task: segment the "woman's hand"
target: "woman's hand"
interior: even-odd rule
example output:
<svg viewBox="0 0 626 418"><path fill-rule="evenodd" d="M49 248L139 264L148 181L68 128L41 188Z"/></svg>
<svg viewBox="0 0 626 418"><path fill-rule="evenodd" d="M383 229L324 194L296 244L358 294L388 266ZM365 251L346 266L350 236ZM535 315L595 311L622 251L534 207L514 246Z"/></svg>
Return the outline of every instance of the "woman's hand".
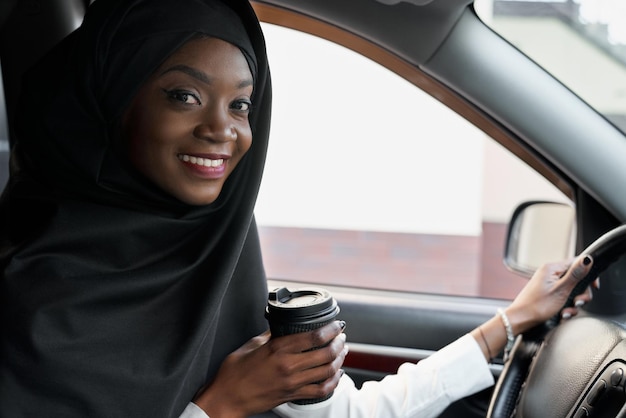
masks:
<svg viewBox="0 0 626 418"><path fill-rule="evenodd" d="M271 339L269 331L252 339L225 359L214 381L200 392L194 402L212 418L241 418L269 410L278 405L292 400L324 397L335 389L342 374L341 367L347 352L343 330L346 324L339 320L313 331L279 337ZM315 347L323 347L312 351L306 351Z"/></svg>
<svg viewBox="0 0 626 418"><path fill-rule="evenodd" d="M516 336L546 321L561 312L562 318L569 318L577 314L579 308L592 299L592 291L589 287L585 292L575 297L574 302L575 306L566 308L561 311L576 284L586 276L590 270L593 262L590 256L582 255L571 261L565 262L548 263L539 268L511 304L504 312L510 323L514 335ZM489 360L503 349L507 341L506 329L502 319L498 314L471 332L484 354L486 359ZM599 281L595 280L594 286L599 289Z"/></svg>
<svg viewBox="0 0 626 418"><path fill-rule="evenodd" d="M589 255L582 255L568 262L547 263L538 269L530 280L506 310L515 335L522 333L548 320L560 312L577 283L585 277L591 268L593 261ZM565 308L561 313L562 318L570 318L578 313L578 308L591 300L592 296L592 291L591 287L574 299L575 306ZM594 286L599 288L599 283L596 279Z"/></svg>

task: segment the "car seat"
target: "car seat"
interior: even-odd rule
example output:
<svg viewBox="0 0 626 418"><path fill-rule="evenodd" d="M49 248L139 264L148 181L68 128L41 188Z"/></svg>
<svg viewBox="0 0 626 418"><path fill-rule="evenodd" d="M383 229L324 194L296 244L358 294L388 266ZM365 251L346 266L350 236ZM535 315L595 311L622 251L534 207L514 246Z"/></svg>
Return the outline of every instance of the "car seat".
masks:
<svg viewBox="0 0 626 418"><path fill-rule="evenodd" d="M0 6L0 60L2 85L0 85L0 190L4 189L9 173L8 169L11 138L11 129L15 105L20 92L21 78L23 72L40 58L54 45L66 36L80 24L90 0L3 0Z"/></svg>
<svg viewBox="0 0 626 418"><path fill-rule="evenodd" d="M45 54L54 45L80 25L90 0L8 0L0 9L0 62L2 73L7 118L5 124L7 128L9 142L11 138L11 121L13 117L15 104L19 95L21 77L23 72Z"/></svg>

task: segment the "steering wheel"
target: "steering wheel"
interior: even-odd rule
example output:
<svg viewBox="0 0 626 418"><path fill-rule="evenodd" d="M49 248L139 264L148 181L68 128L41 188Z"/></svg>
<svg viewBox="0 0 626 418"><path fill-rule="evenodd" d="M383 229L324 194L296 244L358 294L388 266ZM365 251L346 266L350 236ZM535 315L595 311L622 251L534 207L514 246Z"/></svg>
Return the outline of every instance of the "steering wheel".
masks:
<svg viewBox="0 0 626 418"><path fill-rule="evenodd" d="M626 330L622 327L589 317L567 322L556 328L560 318L558 314L547 322L525 333L518 338L505 365L496 385L486 418L537 417L585 417L589 416L604 417L615 417L615 412L621 410L626 417L624 382L626 378ZM626 225L622 225L604 234L582 252L593 256L593 265L589 272L571 292L564 307L572 306L575 296L581 293L603 272L626 252ZM600 408L598 400L605 394L611 394L610 405L603 399ZM572 399L572 385L577 386L579 395ZM573 370L571 365L582 363L581 370ZM569 390L560 390L558 385L568 385ZM533 401L525 402L525 397Z"/></svg>

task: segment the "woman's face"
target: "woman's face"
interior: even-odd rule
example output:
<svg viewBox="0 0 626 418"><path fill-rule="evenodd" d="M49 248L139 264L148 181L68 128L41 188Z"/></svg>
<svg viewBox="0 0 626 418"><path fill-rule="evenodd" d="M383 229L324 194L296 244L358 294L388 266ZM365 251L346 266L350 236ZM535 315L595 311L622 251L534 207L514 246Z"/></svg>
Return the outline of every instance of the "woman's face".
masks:
<svg viewBox="0 0 626 418"><path fill-rule="evenodd" d="M122 118L122 137L131 163L144 175L165 191L181 201L193 205L207 205L216 200L227 178L251 146L252 134L248 118L253 88L253 79L246 60L237 46L215 38L192 39L166 60L141 88Z"/></svg>

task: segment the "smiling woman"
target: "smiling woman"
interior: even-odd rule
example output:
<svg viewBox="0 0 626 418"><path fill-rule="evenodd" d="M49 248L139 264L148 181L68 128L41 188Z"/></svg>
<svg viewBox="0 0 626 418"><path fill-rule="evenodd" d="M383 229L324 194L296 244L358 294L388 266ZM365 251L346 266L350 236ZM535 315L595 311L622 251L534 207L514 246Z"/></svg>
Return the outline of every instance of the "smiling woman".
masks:
<svg viewBox="0 0 626 418"><path fill-rule="evenodd" d="M247 61L239 48L217 38L201 38L190 41L170 57L140 89L122 118L120 146L127 148L130 162L147 178L162 189L183 202L194 205L206 205L216 201L226 180L252 145L252 134L248 118L251 104L253 80ZM202 53L208 50L213 52L210 58Z"/></svg>
<svg viewBox="0 0 626 418"><path fill-rule="evenodd" d="M16 109L12 154L15 164L1 202L0 360L0 415L18 418L46 415L73 417L135 416L176 417L185 414L224 416L223 410L241 417L261 413L289 400L315 397L332 391L340 377L339 369L345 354L338 320L319 330L270 343L263 311L268 296L253 214L267 147L271 90L264 41L257 18L247 1L191 0L107 0L91 5L82 24L25 74L20 104ZM284 357L295 358L301 366L284 371ZM305 354L312 340L324 348Z"/></svg>

